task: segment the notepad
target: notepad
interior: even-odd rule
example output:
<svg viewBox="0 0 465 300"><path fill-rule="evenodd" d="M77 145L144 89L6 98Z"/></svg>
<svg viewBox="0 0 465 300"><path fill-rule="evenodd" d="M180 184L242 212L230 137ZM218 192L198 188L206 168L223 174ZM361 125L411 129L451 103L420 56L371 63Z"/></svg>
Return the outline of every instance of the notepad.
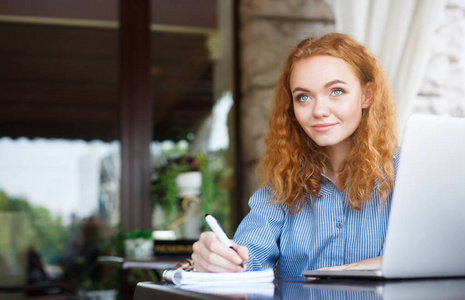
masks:
<svg viewBox="0 0 465 300"><path fill-rule="evenodd" d="M274 279L274 273L273 269L267 269L260 271L253 271L233 273L219 273L197 272L190 272L179 269L174 270L165 270L163 274L164 279L177 285L223 285L225 284L232 285L244 283L259 283L272 282Z"/></svg>

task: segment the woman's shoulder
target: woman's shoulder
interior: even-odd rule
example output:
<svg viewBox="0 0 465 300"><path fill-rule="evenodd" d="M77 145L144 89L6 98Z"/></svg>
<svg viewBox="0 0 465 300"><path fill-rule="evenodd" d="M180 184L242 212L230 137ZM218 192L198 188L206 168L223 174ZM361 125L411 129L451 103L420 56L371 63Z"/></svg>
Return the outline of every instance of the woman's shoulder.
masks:
<svg viewBox="0 0 465 300"><path fill-rule="evenodd" d="M249 201L249 206L252 210L254 208L278 210L285 210L286 206L283 204L275 203L275 198L274 200L273 193L274 193L272 189L269 185L268 185L258 189L250 198Z"/></svg>
<svg viewBox="0 0 465 300"><path fill-rule="evenodd" d="M396 150L393 157L393 162L394 170L397 172L398 167L401 153L401 147L399 146Z"/></svg>
<svg viewBox="0 0 465 300"><path fill-rule="evenodd" d="M271 187L267 185L268 186L261 187L256 190L252 195L249 200L249 206L250 204L251 203L269 203L273 202L272 196L271 195L272 191Z"/></svg>
<svg viewBox="0 0 465 300"><path fill-rule="evenodd" d="M401 153L401 146L398 146L400 147L396 147L398 148L396 149L393 157L398 160L399 157Z"/></svg>

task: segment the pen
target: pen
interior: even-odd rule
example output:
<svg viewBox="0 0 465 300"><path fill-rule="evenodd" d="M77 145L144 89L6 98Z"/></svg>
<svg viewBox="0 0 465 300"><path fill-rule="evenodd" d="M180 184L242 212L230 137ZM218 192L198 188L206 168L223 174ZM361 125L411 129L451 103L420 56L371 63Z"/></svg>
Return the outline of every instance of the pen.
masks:
<svg viewBox="0 0 465 300"><path fill-rule="evenodd" d="M205 215L205 220L211 229L222 243L233 250L237 253L237 251L233 246L233 245L221 226L217 220L212 216L208 214ZM243 267L243 263L241 263L240 266Z"/></svg>

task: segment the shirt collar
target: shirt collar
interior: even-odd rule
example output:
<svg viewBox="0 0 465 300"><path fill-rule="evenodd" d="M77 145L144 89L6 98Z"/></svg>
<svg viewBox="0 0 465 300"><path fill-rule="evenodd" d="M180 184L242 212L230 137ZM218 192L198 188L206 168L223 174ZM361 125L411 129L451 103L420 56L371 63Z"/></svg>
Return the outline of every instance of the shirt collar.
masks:
<svg viewBox="0 0 465 300"><path fill-rule="evenodd" d="M321 173L322 177L322 178L320 181L320 195L323 196L327 195L332 194L335 188L336 188L334 182L328 177L323 173Z"/></svg>

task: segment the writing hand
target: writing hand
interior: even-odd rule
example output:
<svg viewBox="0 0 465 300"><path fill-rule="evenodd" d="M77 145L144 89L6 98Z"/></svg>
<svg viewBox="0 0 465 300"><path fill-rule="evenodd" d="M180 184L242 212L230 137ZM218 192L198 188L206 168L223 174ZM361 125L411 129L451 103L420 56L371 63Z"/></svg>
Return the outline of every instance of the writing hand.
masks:
<svg viewBox="0 0 465 300"><path fill-rule="evenodd" d="M203 232L200 236L198 241L193 244L193 252L191 257L194 262L195 270L202 272L239 272L244 270L239 264L248 260L248 250L246 247L235 244L237 243L232 242L236 251L228 247L218 240L217 236L212 232Z"/></svg>

